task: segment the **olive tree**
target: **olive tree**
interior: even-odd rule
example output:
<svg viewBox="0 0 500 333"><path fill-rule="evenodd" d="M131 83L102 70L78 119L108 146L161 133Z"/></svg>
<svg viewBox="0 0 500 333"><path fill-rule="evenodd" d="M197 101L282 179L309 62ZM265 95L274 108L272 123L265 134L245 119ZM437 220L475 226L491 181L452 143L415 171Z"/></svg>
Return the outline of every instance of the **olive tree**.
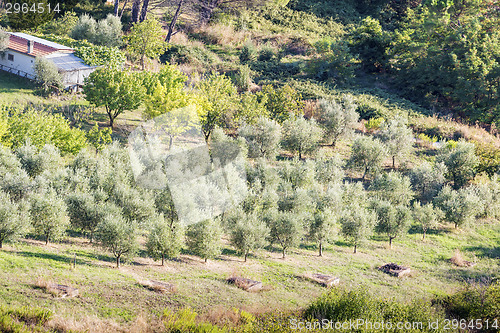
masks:
<svg viewBox="0 0 500 333"><path fill-rule="evenodd" d="M425 240L425 237L428 230L434 228L438 225L440 214L440 210L434 207L433 203L428 203L422 206L419 201L415 201L412 208L413 220L418 223L421 227L423 232L422 240Z"/></svg>
<svg viewBox="0 0 500 333"><path fill-rule="evenodd" d="M372 204L377 217L377 224L375 228L376 232L387 234L390 248L392 248L392 241L399 235L403 234L408 231L411 221L411 215L408 207L400 205L396 206L387 201L384 201L375 199Z"/></svg>
<svg viewBox="0 0 500 333"><path fill-rule="evenodd" d="M283 258L285 258L286 250L291 247L297 246L303 234L303 227L300 220L295 213L288 212L268 211L265 217L266 223L270 230L269 240L274 243L278 243L281 248Z"/></svg>
<svg viewBox="0 0 500 333"><path fill-rule="evenodd" d="M308 120L302 117L298 117L294 118L288 119L283 122L283 134L282 147L294 153L299 153L299 159L302 159L302 154L307 154L314 153L319 147L319 143L322 136L322 129L319 127L314 119Z"/></svg>
<svg viewBox="0 0 500 333"><path fill-rule="evenodd" d="M44 91L47 92L52 88L56 90L63 88L63 77L59 72L57 67L50 59L37 57L34 64L34 69L36 76L36 80L41 84Z"/></svg>
<svg viewBox="0 0 500 333"><path fill-rule="evenodd" d="M0 53L6 50L8 46L9 40L9 36L6 32L1 29L0 30Z"/></svg>
<svg viewBox="0 0 500 333"><path fill-rule="evenodd" d="M475 144L461 140L457 142L448 142L446 146L442 148L440 155L436 158L438 162L443 162L446 166L448 171L447 176L453 183L453 187L457 189L464 186L475 174L476 168L479 163L479 159L475 153Z"/></svg>
<svg viewBox="0 0 500 333"><path fill-rule="evenodd" d="M249 158L259 158L257 157L273 158L278 154L281 137L281 126L276 121L260 116L254 125L244 125L239 130L239 135L246 139L248 147Z"/></svg>
<svg viewBox="0 0 500 333"><path fill-rule="evenodd" d="M161 265L164 266L165 258L174 258L178 256L183 243L183 235L184 231L179 222L175 220L173 221L164 218L163 214L159 214L153 218L151 229L147 239L146 246L148 253L152 258L157 259L161 258Z"/></svg>
<svg viewBox="0 0 500 333"><path fill-rule="evenodd" d="M473 222L477 215L479 215L484 208L481 204L481 201L476 191L473 187L454 190L450 186L445 186L434 199L434 204L444 212L444 216L446 220L454 224L455 228L468 225Z"/></svg>
<svg viewBox="0 0 500 333"><path fill-rule="evenodd" d="M308 238L317 242L319 251L318 255L322 257L324 243L332 240L336 230L336 225L337 217L333 210L327 209L316 211L313 216L309 225Z"/></svg>
<svg viewBox="0 0 500 333"><path fill-rule="evenodd" d="M27 216L24 213L24 206L12 201L8 194L0 190L0 250L4 242L15 241L18 237L22 236L26 229L28 222Z"/></svg>
<svg viewBox="0 0 500 333"><path fill-rule="evenodd" d="M116 267L120 268L120 261L123 255L132 255L137 251L138 245L136 238L136 226L135 222L126 220L121 214L113 213L115 214L107 214L103 220L99 223L96 234L96 238L102 247L112 253L116 261Z"/></svg>
<svg viewBox="0 0 500 333"><path fill-rule="evenodd" d="M333 100L327 100L323 99L318 102L319 113L317 117L318 122L324 129L324 137L326 141L331 142L331 146L335 146L338 140L342 137L349 137L354 134L354 130L359 119L359 114L356 112L357 106L351 96L344 96L343 105Z"/></svg>
<svg viewBox="0 0 500 333"><path fill-rule="evenodd" d="M212 219L193 224L188 226L186 233L186 241L188 249L196 255L202 258L206 263L209 258L213 258L221 253L221 241L222 231L218 221Z"/></svg>
<svg viewBox="0 0 500 333"><path fill-rule="evenodd" d="M406 126L406 120L400 116L383 123L381 128L377 135L387 148L388 154L392 159L392 168L395 169L395 161L396 157L402 159L409 155L411 151L413 143L413 133L411 129Z"/></svg>
<svg viewBox="0 0 500 333"><path fill-rule="evenodd" d="M374 192L376 197L390 202L394 205L409 205L410 201L413 199L414 195L409 178L397 172L391 171L391 172L383 174L375 178L370 185L369 189Z"/></svg>
<svg viewBox="0 0 500 333"><path fill-rule="evenodd" d="M374 139L370 137L362 136L355 140L351 148L351 154L348 165L355 169L361 170L363 173L362 179L364 180L367 174L374 174L379 171L386 156L387 152L385 147L378 139Z"/></svg>
<svg viewBox="0 0 500 333"><path fill-rule="evenodd" d="M447 169L444 163L436 163L432 164L426 161L421 163L413 168L410 173L410 177L413 188L419 193L421 199L427 201L432 200L442 188L446 180L445 175L447 173Z"/></svg>
<svg viewBox="0 0 500 333"><path fill-rule="evenodd" d="M376 221L376 216L372 211L364 207L351 207L354 209L345 209L339 218L340 228L340 233L346 240L349 243L354 247L354 253L357 253L357 247L373 233L373 229Z"/></svg>
<svg viewBox="0 0 500 333"><path fill-rule="evenodd" d="M32 223L36 233L43 236L45 239L45 244L48 244L50 240L57 240L63 236L69 223L69 219L66 212L66 206L63 200L59 197L58 197L54 191L49 190L44 192L35 193L30 196L30 205L29 210Z"/></svg>
<svg viewBox="0 0 500 333"><path fill-rule="evenodd" d="M269 229L261 220L256 213L244 213L241 217L231 229L231 233L230 237L231 243L238 251L244 255L244 261L247 261L248 254L266 245L266 239L269 234Z"/></svg>

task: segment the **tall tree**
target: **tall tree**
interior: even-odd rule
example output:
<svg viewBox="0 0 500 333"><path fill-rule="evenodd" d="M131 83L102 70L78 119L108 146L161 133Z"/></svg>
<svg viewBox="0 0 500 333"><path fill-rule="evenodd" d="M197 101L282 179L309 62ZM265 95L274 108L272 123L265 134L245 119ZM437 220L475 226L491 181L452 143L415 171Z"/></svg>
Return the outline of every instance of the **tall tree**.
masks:
<svg viewBox="0 0 500 333"><path fill-rule="evenodd" d="M173 221L164 218L163 214L159 214L154 218L152 226L146 242L146 247L149 255L155 259L161 258L161 265L164 266L165 258L175 258L179 254L183 241L183 230L180 224L177 220Z"/></svg>
<svg viewBox="0 0 500 333"><path fill-rule="evenodd" d="M188 248L191 251L196 255L204 259L205 263L209 259L215 257L221 253L221 241L222 231L217 220L206 220L195 224L189 225L186 234L186 240Z"/></svg>
<svg viewBox="0 0 500 333"><path fill-rule="evenodd" d="M373 207L377 217L377 224L375 230L380 233L386 233L389 239L389 245L392 249L392 243L393 239L407 231L411 222L411 215L409 209L405 206L400 205L396 206L393 205L389 202L375 199L373 203Z"/></svg>
<svg viewBox="0 0 500 333"><path fill-rule="evenodd" d="M425 237L428 230L437 226L439 217L439 209L435 209L432 203L430 203L423 205L418 201L413 202L413 208L412 212L413 214L413 218L415 222L419 223L422 229L422 240L425 240Z"/></svg>
<svg viewBox="0 0 500 333"><path fill-rule="evenodd" d="M267 227L255 213L243 213L241 219L232 227L231 234L231 243L239 252L243 254L245 263L247 260L248 254L264 246L270 230Z"/></svg>
<svg viewBox="0 0 500 333"><path fill-rule="evenodd" d="M86 100L96 106L104 106L109 119L109 125L113 129L115 119L126 110L135 110L142 102L145 90L141 83L133 73L129 71L122 71L117 69L105 68L98 68L85 79L84 91Z"/></svg>
<svg viewBox="0 0 500 333"><path fill-rule="evenodd" d="M292 247L297 246L303 234L303 228L299 219L295 213L288 212L268 211L265 216L265 220L270 230L270 240L279 244L282 251L282 257L285 258L286 250Z"/></svg>
<svg viewBox="0 0 500 333"><path fill-rule="evenodd" d="M131 29L130 34L126 36L127 44L127 48L130 53L138 57L139 57L142 69L145 70L145 66L146 58L155 59L166 49L166 44L163 39L163 31L160 22L153 18L149 18L138 23L134 23Z"/></svg>

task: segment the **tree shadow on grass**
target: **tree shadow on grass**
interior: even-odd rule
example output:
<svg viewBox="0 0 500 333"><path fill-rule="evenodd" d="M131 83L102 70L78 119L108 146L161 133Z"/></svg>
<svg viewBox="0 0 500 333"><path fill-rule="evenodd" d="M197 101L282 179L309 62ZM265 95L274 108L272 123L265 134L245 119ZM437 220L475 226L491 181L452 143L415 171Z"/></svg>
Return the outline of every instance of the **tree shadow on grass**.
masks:
<svg viewBox="0 0 500 333"><path fill-rule="evenodd" d="M500 259L500 247L495 247L475 246L469 246L464 248L465 250L476 253L479 253L479 256L495 259Z"/></svg>
<svg viewBox="0 0 500 333"><path fill-rule="evenodd" d="M441 235L445 234L450 233L450 230L448 229L428 229L426 233L426 237L428 235ZM422 235L423 234L423 230L421 226L419 225L413 225L409 228L408 233L409 234L418 234Z"/></svg>
<svg viewBox="0 0 500 333"><path fill-rule="evenodd" d="M50 260L68 264L68 265L72 265L74 258L75 257L70 255L66 256L56 254L44 253L40 253L25 251L20 251L22 252L17 252L18 255L29 258L36 258L46 260ZM82 261L82 259L77 257L76 265L85 265L92 266L91 262L86 261Z"/></svg>
<svg viewBox="0 0 500 333"><path fill-rule="evenodd" d="M473 268L455 268L453 269L449 269L444 275L448 280L454 280L465 283L483 283L486 281L492 281L498 278L498 273L494 272L484 272L473 270Z"/></svg>

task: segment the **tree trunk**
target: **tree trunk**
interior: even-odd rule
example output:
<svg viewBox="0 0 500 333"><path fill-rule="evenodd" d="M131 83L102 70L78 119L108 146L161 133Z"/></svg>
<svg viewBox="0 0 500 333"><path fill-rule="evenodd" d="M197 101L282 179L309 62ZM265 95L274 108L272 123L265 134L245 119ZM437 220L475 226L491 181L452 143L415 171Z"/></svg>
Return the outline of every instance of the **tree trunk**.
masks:
<svg viewBox="0 0 500 333"><path fill-rule="evenodd" d="M120 268L120 256L119 254L116 258L116 267L119 268Z"/></svg>
<svg viewBox="0 0 500 333"><path fill-rule="evenodd" d="M456 221L455 223L455 229L459 228L458 227L458 223Z"/></svg>
<svg viewBox="0 0 500 333"><path fill-rule="evenodd" d="M298 153L299 151L299 158L301 161L302 157L301 150L299 149Z"/></svg>
<svg viewBox="0 0 500 333"><path fill-rule="evenodd" d="M112 130L114 126L114 119L111 113L112 112L108 112L109 121L109 125Z"/></svg>
<svg viewBox="0 0 500 333"><path fill-rule="evenodd" d="M142 22L146 19L147 15L148 8L149 4L149 0L144 0L143 3L143 4L139 21Z"/></svg>
<svg viewBox="0 0 500 333"><path fill-rule="evenodd" d="M161 265L164 266L164 262L165 256L163 252L162 255L162 261Z"/></svg>
<svg viewBox="0 0 500 333"><path fill-rule="evenodd" d="M167 35L165 41L169 43L174 33L175 32L173 32L178 18L180 14L180 10L184 1L185 0L180 0L178 6L170 24L169 27Z"/></svg>
<svg viewBox="0 0 500 333"><path fill-rule="evenodd" d="M2 249L3 245L3 240L0 239L0 249Z"/></svg>
<svg viewBox="0 0 500 333"><path fill-rule="evenodd" d="M118 16L119 8L119 0L115 0L114 5L114 16Z"/></svg>
<svg viewBox="0 0 500 333"><path fill-rule="evenodd" d="M285 258L285 252L286 248L283 248L282 251L282 258Z"/></svg>
<svg viewBox="0 0 500 333"><path fill-rule="evenodd" d="M368 168L365 168L364 175L363 173L362 180L365 180L366 175L368 171Z"/></svg>
<svg viewBox="0 0 500 333"><path fill-rule="evenodd" d="M319 255L321 258L323 250L322 246L322 242L320 240L319 245Z"/></svg>
<svg viewBox="0 0 500 333"><path fill-rule="evenodd" d="M423 231L423 236L422 240L425 240L426 232L425 228Z"/></svg>
<svg viewBox="0 0 500 333"><path fill-rule="evenodd" d="M354 248L354 249L353 253L357 253L357 246L355 243Z"/></svg>
<svg viewBox="0 0 500 333"><path fill-rule="evenodd" d="M206 258L205 257L204 262L207 263L208 258Z"/></svg>
<svg viewBox="0 0 500 333"><path fill-rule="evenodd" d="M128 0L125 0L125 1L120 12L119 13L119 17L122 18L123 13L128 2Z"/></svg>
<svg viewBox="0 0 500 333"><path fill-rule="evenodd" d="M245 252L244 258L244 262L248 262L247 261L248 252Z"/></svg>
<svg viewBox="0 0 500 333"><path fill-rule="evenodd" d="M146 70L145 69L145 55L144 53L141 57L141 61L142 71Z"/></svg>
<svg viewBox="0 0 500 333"><path fill-rule="evenodd" d="M139 18L140 4L141 0L134 0L132 7L131 16L132 23L137 23Z"/></svg>
<svg viewBox="0 0 500 333"><path fill-rule="evenodd" d="M392 241L394 237L389 236L389 246L392 250Z"/></svg>
<svg viewBox="0 0 500 333"><path fill-rule="evenodd" d="M395 169L395 156L392 156L392 169Z"/></svg>
<svg viewBox="0 0 500 333"><path fill-rule="evenodd" d="M46 245L48 245L49 240L49 236L47 233L46 238L45 246Z"/></svg>

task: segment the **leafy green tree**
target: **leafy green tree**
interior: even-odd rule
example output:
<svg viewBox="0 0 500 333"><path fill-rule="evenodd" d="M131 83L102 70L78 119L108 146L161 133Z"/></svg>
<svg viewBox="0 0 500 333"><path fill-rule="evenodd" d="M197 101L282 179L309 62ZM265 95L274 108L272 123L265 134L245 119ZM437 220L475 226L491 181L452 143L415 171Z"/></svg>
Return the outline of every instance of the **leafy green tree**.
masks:
<svg viewBox="0 0 500 333"><path fill-rule="evenodd" d="M283 137L282 144L283 148L295 153L299 153L299 159L302 159L302 154L310 154L315 152L319 147L319 142L322 137L322 129L319 127L314 119L308 120L302 117L298 117L294 119L289 119L283 122Z"/></svg>
<svg viewBox="0 0 500 333"><path fill-rule="evenodd" d="M310 226L309 227L308 238L312 239L318 243L319 254L317 255L322 256L323 252L323 244L332 240L336 230L336 223L337 217L332 210L319 210L314 213Z"/></svg>
<svg viewBox="0 0 500 333"><path fill-rule="evenodd" d="M42 25L37 28L37 32L40 32L44 34L52 34L61 36L65 36L70 35L74 27L75 27L79 20L75 12L71 11L66 11L64 14L56 19L49 21Z"/></svg>
<svg viewBox="0 0 500 333"><path fill-rule="evenodd" d="M89 142L96 150L96 152L103 150L105 146L111 144L112 140L111 136L112 132L111 128L107 128L99 129L97 122L96 122L94 126L91 130L87 132L87 138Z"/></svg>
<svg viewBox="0 0 500 333"><path fill-rule="evenodd" d="M132 54L140 58L140 62L143 70L145 69L145 64L146 58L157 58L166 48L166 44L163 39L164 32L163 31L160 22L159 22L153 18L149 18L139 23L134 23L131 29L130 34L126 36L127 46L127 50Z"/></svg>
<svg viewBox="0 0 500 333"><path fill-rule="evenodd" d="M351 96L344 96L343 105L332 100L320 100L319 105L318 123L324 128L325 138L328 142L331 142L331 146L335 146L339 138L352 136L354 133L354 129L356 126L360 115L356 112L357 106Z"/></svg>
<svg viewBox="0 0 500 333"><path fill-rule="evenodd" d="M323 156L315 159L315 179L320 183L324 184L339 183L343 180L344 176L343 164L343 160L338 155L333 157L325 157Z"/></svg>
<svg viewBox="0 0 500 333"><path fill-rule="evenodd" d="M165 219L162 213L154 217L151 229L147 239L146 246L149 255L155 259L161 258L162 262L161 265L164 266L165 258L174 258L178 256L182 247L184 231L178 221Z"/></svg>
<svg viewBox="0 0 500 333"><path fill-rule="evenodd" d="M88 14L84 14L79 17L78 21L71 31L70 35L72 39L79 40L87 40L92 42L96 34L97 26L97 21Z"/></svg>
<svg viewBox="0 0 500 333"><path fill-rule="evenodd" d="M189 96L184 89L187 78L183 73L178 70L176 66L167 64L161 68L159 73L153 74L152 78L146 77L147 91L145 103L146 108L144 112L146 118L151 119L163 114L174 111L173 110L186 107L191 101Z"/></svg>
<svg viewBox="0 0 500 333"><path fill-rule="evenodd" d="M292 116L298 116L302 114L304 102L302 100L302 96L295 89L288 85L276 88L270 85L265 85L262 89L261 94L266 100L265 105L272 119L281 124Z"/></svg>
<svg viewBox="0 0 500 333"><path fill-rule="evenodd" d="M377 134L381 141L386 145L389 156L392 158L392 168L395 169L395 161L396 157L402 159L409 155L411 151L413 143L413 133L411 129L406 126L406 121L401 117L396 117L388 121L383 123L380 130Z"/></svg>
<svg viewBox="0 0 500 333"><path fill-rule="evenodd" d="M291 189L295 190L297 188L306 188L314 183L315 171L315 166L314 161L310 160L304 161L299 160L297 157L292 160L283 162L278 170L280 176L282 181L281 184L287 183L291 185Z"/></svg>
<svg viewBox="0 0 500 333"><path fill-rule="evenodd" d="M276 121L260 116L254 125L244 125L239 130L239 135L245 138L248 145L249 155L250 158L256 158L263 157L268 158L273 158L277 155L281 138L281 126Z"/></svg>
<svg viewBox="0 0 500 333"><path fill-rule="evenodd" d="M454 190L448 186L445 186L434 199L435 205L443 211L446 220L454 224L455 228L470 225L480 213L482 209L480 199L474 188L462 188L458 190Z"/></svg>
<svg viewBox="0 0 500 333"><path fill-rule="evenodd" d="M129 71L124 71L108 68L98 68L85 79L84 91L86 100L96 106L104 106L109 119L110 128L113 128L115 119L122 113L127 110L133 110L139 107L143 99L145 90L141 83L133 73Z"/></svg>
<svg viewBox="0 0 500 333"><path fill-rule="evenodd" d="M356 139L351 148L351 154L348 165L363 172L363 181L368 173L373 174L377 173L380 169L387 153L383 144L377 139L363 136Z"/></svg>
<svg viewBox="0 0 500 333"><path fill-rule="evenodd" d="M226 117L231 117L235 110L238 97L237 90L228 77L217 73L211 73L206 79L201 81L196 87L198 92L198 101L201 107L201 112L200 117L202 128L206 140L207 142L212 132L218 126L222 128Z"/></svg>
<svg viewBox="0 0 500 333"><path fill-rule="evenodd" d="M336 82L344 82L353 78L359 61L356 56L352 54L348 44L345 40L341 40L333 41L326 37L325 39L318 41L314 44L316 50L315 57L314 55L307 65L307 72L314 76L317 79L321 81L332 79Z"/></svg>
<svg viewBox="0 0 500 333"><path fill-rule="evenodd" d="M412 209L413 216L413 220L418 223L421 227L423 232L422 240L425 240L425 237L428 230L437 227L440 215L440 211L435 208L432 203L428 203L423 205L418 201L414 201Z"/></svg>
<svg viewBox="0 0 500 333"><path fill-rule="evenodd" d="M479 163L479 160L475 153L475 144L461 140L457 142L448 142L446 146L442 148L441 154L438 156L437 161L442 162L446 165L448 171L447 178L453 182L453 187L457 189L465 185L475 175L475 171Z"/></svg>
<svg viewBox="0 0 500 333"><path fill-rule="evenodd" d="M304 232L303 227L301 224L300 220L295 213L288 212L268 211L266 214L264 219L270 231L269 239L273 242L278 243L282 250L282 255L284 259L285 257L287 249L297 246Z"/></svg>
<svg viewBox="0 0 500 333"><path fill-rule="evenodd" d="M50 240L56 240L63 236L69 223L69 219L66 210L66 206L63 200L55 194L56 193L52 190L45 192L35 193L30 196L30 205L29 210L32 223L36 233L43 236L47 245Z"/></svg>
<svg viewBox="0 0 500 333"><path fill-rule="evenodd" d="M26 215L23 211L23 206L11 200L8 194L0 190L0 250L5 242L11 241L15 241L18 237L22 236L25 231L29 221Z"/></svg>
<svg viewBox="0 0 500 333"><path fill-rule="evenodd" d="M205 221L194 224L188 226L186 234L186 242L189 250L193 252L196 255L202 258L207 262L208 258L213 258L220 254L221 250L221 241L222 231L217 221L213 220L205 220Z"/></svg>
<svg viewBox="0 0 500 333"><path fill-rule="evenodd" d="M386 51L390 45L390 37L388 33L383 30L381 25L378 20L368 16L363 19L350 35L350 44L353 54L358 54L363 63L364 67L370 71L374 71L379 70L385 66L387 62L387 56Z"/></svg>
<svg viewBox="0 0 500 333"><path fill-rule="evenodd" d="M136 238L136 223L128 221L120 214L108 214L99 224L96 234L96 238L101 246L112 253L116 260L116 267L120 268L120 260L124 254L131 256L137 251L138 245Z"/></svg>
<svg viewBox="0 0 500 333"><path fill-rule="evenodd" d="M0 177L0 187L4 192L8 193L13 201L18 202L26 198L31 192L33 188L32 181L26 171L22 169L18 169L11 172L6 173Z"/></svg>
<svg viewBox="0 0 500 333"><path fill-rule="evenodd" d="M14 7L12 9L12 13L8 14L8 23L11 29L15 31L29 30L37 27L53 19L55 12L52 10L48 11L49 1L45 0L27 0L22 2L11 2L12 4L17 3L21 6L17 12ZM41 7L45 10L41 13L37 10L33 11L29 9L35 8L37 9ZM56 7L52 6L49 8L53 9Z"/></svg>
<svg viewBox="0 0 500 333"><path fill-rule="evenodd" d="M122 33L122 26L121 21L119 17L111 14L108 14L106 18L98 21L96 27L96 33L94 37L90 41L98 45L105 45L109 47L117 47L121 46L122 42L121 31Z"/></svg>
<svg viewBox="0 0 500 333"><path fill-rule="evenodd" d="M9 34L8 34L1 29L0 30L0 52L1 52L5 51L8 47L9 39Z"/></svg>
<svg viewBox="0 0 500 333"><path fill-rule="evenodd" d="M383 200L391 202L394 205L401 205L408 206L413 198L414 197L414 193L411 187L410 179L408 177L396 172L383 173L381 176L376 177L370 185L369 189L374 192L377 197Z"/></svg>
<svg viewBox="0 0 500 333"><path fill-rule="evenodd" d="M408 231L411 221L411 214L409 209L405 206L399 205L395 206L390 203L391 202L375 200L373 203L373 207L377 217L377 224L375 228L376 232L387 234L389 241L389 245L392 249L392 241L399 235L401 235Z"/></svg>
<svg viewBox="0 0 500 333"><path fill-rule="evenodd" d="M350 244L354 246L354 253L357 253L357 247L373 233L373 229L376 221L376 217L374 213L364 207L353 207L353 209L345 209L339 219L340 226L340 233Z"/></svg>
<svg viewBox="0 0 500 333"><path fill-rule="evenodd" d="M410 177L412 184L413 188L420 194L421 199L427 201L432 200L442 188L446 180L445 175L447 173L447 169L444 163L438 163L432 164L426 161L418 165L413 168L410 173Z"/></svg>
<svg viewBox="0 0 500 333"><path fill-rule="evenodd" d="M62 76L58 71L57 67L50 59L37 57L34 64L34 68L36 75L37 81L41 84L44 91L48 92L51 88L57 90L63 88L63 80Z"/></svg>
<svg viewBox="0 0 500 333"><path fill-rule="evenodd" d="M256 213L250 213L246 214L244 213L241 219L232 227L231 234L231 243L238 251L244 255L244 261L247 261L248 254L266 245L266 239L269 234L269 230L265 224L261 220Z"/></svg>

